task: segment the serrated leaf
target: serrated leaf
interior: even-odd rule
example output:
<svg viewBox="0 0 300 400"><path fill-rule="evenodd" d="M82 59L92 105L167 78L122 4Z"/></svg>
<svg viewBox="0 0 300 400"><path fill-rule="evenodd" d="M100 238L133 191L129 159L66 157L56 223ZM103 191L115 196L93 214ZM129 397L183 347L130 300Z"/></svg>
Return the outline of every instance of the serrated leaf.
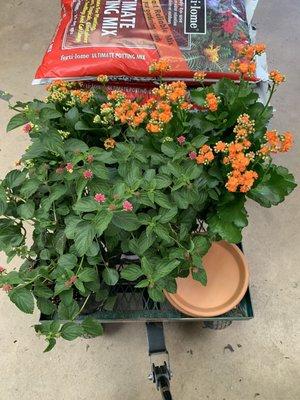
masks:
<svg viewBox="0 0 300 400"><path fill-rule="evenodd" d="M84 197L78 200L73 207L74 211L79 212L91 212L95 211L99 209L99 205L92 196L86 196L88 197Z"/></svg>
<svg viewBox="0 0 300 400"><path fill-rule="evenodd" d="M98 321L91 317L86 317L82 323L81 325L83 329L85 334L89 335L91 337L97 337L102 335L103 333L103 328L101 324Z"/></svg>
<svg viewBox="0 0 300 400"><path fill-rule="evenodd" d="M196 270L194 268L192 271L192 275L193 279L197 280L198 281L204 286L208 285L207 284L207 276L206 271L202 268L200 268Z"/></svg>
<svg viewBox="0 0 300 400"><path fill-rule="evenodd" d="M169 196L164 193L157 191L156 190L154 199L155 203L156 203L161 206L161 207L170 209L174 207L174 206L171 201L169 197Z"/></svg>
<svg viewBox="0 0 300 400"><path fill-rule="evenodd" d="M17 208L18 215L23 219L27 220L31 219L34 215L35 209L35 205L33 201L32 200L28 200L26 203L22 204L19 206Z"/></svg>
<svg viewBox="0 0 300 400"><path fill-rule="evenodd" d="M174 269L180 265L180 261L175 259L176 260L164 260L160 262L156 265L154 274L152 276L153 280L156 281L170 274Z"/></svg>
<svg viewBox="0 0 300 400"><path fill-rule="evenodd" d="M60 256L58 260L58 265L63 268L71 269L72 270L77 264L77 258L74 254L68 253Z"/></svg>
<svg viewBox="0 0 300 400"><path fill-rule="evenodd" d="M69 305L64 304L66 303L61 302L58 307L58 315L59 319L64 320L73 320L78 314L80 309L78 304L77 302L73 300Z"/></svg>
<svg viewBox="0 0 300 400"><path fill-rule="evenodd" d="M48 316L53 314L56 310L56 308L54 304L48 299L44 298L38 298L37 301L37 306L41 312L43 314Z"/></svg>
<svg viewBox="0 0 300 400"><path fill-rule="evenodd" d="M104 282L108 285L113 286L117 283L119 279L119 275L117 271L115 269L106 267L103 272L102 275Z"/></svg>
<svg viewBox="0 0 300 400"><path fill-rule="evenodd" d="M163 302L165 299L164 295L161 289L154 287L152 288L148 287L148 292L151 299L156 302Z"/></svg>
<svg viewBox="0 0 300 400"><path fill-rule="evenodd" d="M45 107L40 111L40 115L39 115L42 120L46 120L55 119L61 117L62 115L60 112L53 108L49 108Z"/></svg>
<svg viewBox="0 0 300 400"><path fill-rule="evenodd" d="M92 224L88 221L84 221L79 223L76 227L75 242L75 247L77 251L79 256L83 256L89 249L92 244L93 240L95 236L96 232L94 225Z"/></svg>
<svg viewBox="0 0 300 400"><path fill-rule="evenodd" d="M222 239L227 241L230 243L238 243L242 240L241 229L234 224L220 219L219 216L215 215L213 216L208 218L208 230L210 234L218 234Z"/></svg>
<svg viewBox="0 0 300 400"><path fill-rule="evenodd" d="M79 273L78 278L83 282L90 282L98 280L98 274L95 268L85 268Z"/></svg>
<svg viewBox="0 0 300 400"><path fill-rule="evenodd" d="M135 264L130 264L123 268L121 272L121 277L129 281L134 281L141 277L143 274L143 270L142 272L141 267Z"/></svg>
<svg viewBox="0 0 300 400"><path fill-rule="evenodd" d="M38 189L41 184L38 179L32 178L31 179L24 182L20 190L21 196L27 198L31 197Z"/></svg>
<svg viewBox="0 0 300 400"><path fill-rule="evenodd" d="M110 211L106 209L102 209L96 214L93 220L93 223L95 227L96 233L100 237L107 228L113 217L113 213Z"/></svg>
<svg viewBox="0 0 300 400"><path fill-rule="evenodd" d="M9 292L9 294L10 300L23 312L28 314L32 314L34 310L34 299L32 294L31 291L26 288L16 288Z"/></svg>
<svg viewBox="0 0 300 400"><path fill-rule="evenodd" d="M269 170L258 184L257 186L250 190L246 195L261 205L265 207L271 207L272 205L276 205L283 201L288 194L290 194L297 185L296 185L294 177L286 168L274 165L272 165Z"/></svg>
<svg viewBox="0 0 300 400"><path fill-rule="evenodd" d="M61 333L61 337L65 339L66 340L70 341L74 340L80 336L84 333L84 329L78 324L73 322L68 322L62 326L60 333Z"/></svg>
<svg viewBox="0 0 300 400"><path fill-rule="evenodd" d="M8 132L14 129L27 123L28 122L28 118L24 115L26 114L19 113L21 114L14 115L10 120L8 123L6 130L6 132Z"/></svg>
<svg viewBox="0 0 300 400"><path fill-rule="evenodd" d="M44 351L44 353L50 352L55 346L56 344L56 339L52 338L48 338L50 339L47 339L48 343L48 345Z"/></svg>
<svg viewBox="0 0 300 400"><path fill-rule="evenodd" d="M118 211L113 213L112 223L116 226L129 232L137 230L140 226L141 224L138 219L136 215L132 212Z"/></svg>

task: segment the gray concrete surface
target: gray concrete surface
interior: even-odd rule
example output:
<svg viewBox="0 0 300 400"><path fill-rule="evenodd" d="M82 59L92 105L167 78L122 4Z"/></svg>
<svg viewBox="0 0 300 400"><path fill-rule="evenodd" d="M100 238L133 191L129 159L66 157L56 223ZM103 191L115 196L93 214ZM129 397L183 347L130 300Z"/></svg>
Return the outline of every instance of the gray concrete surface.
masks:
<svg viewBox="0 0 300 400"><path fill-rule="evenodd" d="M299 191L295 191L284 204L272 209L263 209L249 202L250 224L245 233L244 245L251 271L251 289L256 317L248 322L234 324L224 331L202 330L198 323L166 325L166 335L174 375L172 386L175 399L204 400L300 400L299 343L296 336L299 331L299 282L300 234ZM36 337L31 327L38 319L38 315L28 316L22 314L8 300L2 291L0 297L0 400L86 400L90 399L113 400L149 400L160 398L146 378L149 366L146 350L145 330L143 325L120 325L108 328L106 336L91 341L81 340L69 343L60 342L55 350L49 354L43 354L44 342ZM59 13L58 0L0 0L1 19L0 32L0 88L6 90L19 99L43 96L43 89L30 86L33 74L53 32ZM273 103L277 110L273 126L280 130L288 129L296 133L296 148L287 156L280 156L278 161L289 167L300 178L299 146L300 56L299 48L300 28L300 0L274 1L261 1L255 16L259 40L266 42L269 48L269 63L271 67L275 66L288 75L287 84L280 89ZM20 132L5 133L5 126L11 114L4 103L0 103L0 172L2 176L10 169L22 153L27 144L26 136ZM223 349L229 344L233 347L234 353ZM1 257L2 264L6 261Z"/></svg>

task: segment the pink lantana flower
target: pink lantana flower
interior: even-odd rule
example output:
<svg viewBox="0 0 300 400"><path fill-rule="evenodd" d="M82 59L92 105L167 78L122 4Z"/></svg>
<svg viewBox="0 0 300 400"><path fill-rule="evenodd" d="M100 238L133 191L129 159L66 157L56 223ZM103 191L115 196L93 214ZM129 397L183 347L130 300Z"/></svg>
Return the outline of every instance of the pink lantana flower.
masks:
<svg viewBox="0 0 300 400"><path fill-rule="evenodd" d="M77 281L77 277L78 276L74 275L70 277L70 279L65 282L65 286L70 287Z"/></svg>
<svg viewBox="0 0 300 400"><path fill-rule="evenodd" d="M191 151L189 154L189 158L192 160L196 159L197 155L198 154L194 151Z"/></svg>
<svg viewBox="0 0 300 400"><path fill-rule="evenodd" d="M93 175L93 172L90 170L85 170L83 173L83 177L88 180L92 179Z"/></svg>
<svg viewBox="0 0 300 400"><path fill-rule="evenodd" d="M94 196L94 200L99 203L104 203L106 201L106 197L105 195L101 193L98 193Z"/></svg>
<svg viewBox="0 0 300 400"><path fill-rule="evenodd" d="M0 274L4 272L6 269L2 266L0 266Z"/></svg>
<svg viewBox="0 0 300 400"><path fill-rule="evenodd" d="M132 203L126 200L126 201L123 202L123 210L127 212L131 212L133 210L133 206Z"/></svg>
<svg viewBox="0 0 300 400"><path fill-rule="evenodd" d="M72 173L73 173L73 164L71 163L67 163L65 169L66 167L67 172Z"/></svg>
<svg viewBox="0 0 300 400"><path fill-rule="evenodd" d="M9 284L4 284L2 287L3 291L7 292L6 293L10 292L13 288L13 286Z"/></svg>
<svg viewBox="0 0 300 400"><path fill-rule="evenodd" d="M186 140L185 136L181 135L182 136L177 137L177 142L181 145L183 145L184 144Z"/></svg>
<svg viewBox="0 0 300 400"><path fill-rule="evenodd" d="M59 167L56 169L56 173L58 174L62 174L64 172L64 168L63 167Z"/></svg>
<svg viewBox="0 0 300 400"><path fill-rule="evenodd" d="M24 133L28 133L32 130L33 126L33 124L29 122L30 123L26 123L23 127L23 131Z"/></svg>
<svg viewBox="0 0 300 400"><path fill-rule="evenodd" d="M86 159L89 164L93 163L94 159L94 156L92 155L88 155Z"/></svg>

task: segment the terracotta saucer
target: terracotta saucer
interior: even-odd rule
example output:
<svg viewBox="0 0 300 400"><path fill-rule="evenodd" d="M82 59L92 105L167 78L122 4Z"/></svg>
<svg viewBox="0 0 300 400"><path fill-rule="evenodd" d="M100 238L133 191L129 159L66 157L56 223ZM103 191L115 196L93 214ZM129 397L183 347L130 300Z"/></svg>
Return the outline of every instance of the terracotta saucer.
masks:
<svg viewBox="0 0 300 400"><path fill-rule="evenodd" d="M199 282L193 279L191 274L186 278L177 278L177 292L172 294L165 291L165 296L170 303L176 308L183 313L191 316L204 317L211 317L221 315L227 312L236 306L242 299L247 289L249 281L249 274L247 264L244 255L236 245L230 244L224 241L213 243L210 249L203 259L204 266L207 274L207 286L205 287Z"/></svg>

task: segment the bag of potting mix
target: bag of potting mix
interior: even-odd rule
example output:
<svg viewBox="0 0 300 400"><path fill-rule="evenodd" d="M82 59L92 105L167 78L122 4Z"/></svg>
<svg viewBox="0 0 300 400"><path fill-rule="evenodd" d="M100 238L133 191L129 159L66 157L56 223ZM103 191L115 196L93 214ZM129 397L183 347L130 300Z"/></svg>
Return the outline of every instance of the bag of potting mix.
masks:
<svg viewBox="0 0 300 400"><path fill-rule="evenodd" d="M137 80L146 81L154 77L149 73L149 63L159 59L166 60L172 68L163 75L167 79L190 79L195 71L201 70L207 72L207 79L217 79L225 76L234 77L229 71L229 65L242 45L249 42L249 26L247 20L245 5L243 0L62 0L61 18L54 37L35 76L34 84L47 83L54 79L64 78L73 80L88 79L95 79L98 75L105 74L112 80Z"/></svg>

